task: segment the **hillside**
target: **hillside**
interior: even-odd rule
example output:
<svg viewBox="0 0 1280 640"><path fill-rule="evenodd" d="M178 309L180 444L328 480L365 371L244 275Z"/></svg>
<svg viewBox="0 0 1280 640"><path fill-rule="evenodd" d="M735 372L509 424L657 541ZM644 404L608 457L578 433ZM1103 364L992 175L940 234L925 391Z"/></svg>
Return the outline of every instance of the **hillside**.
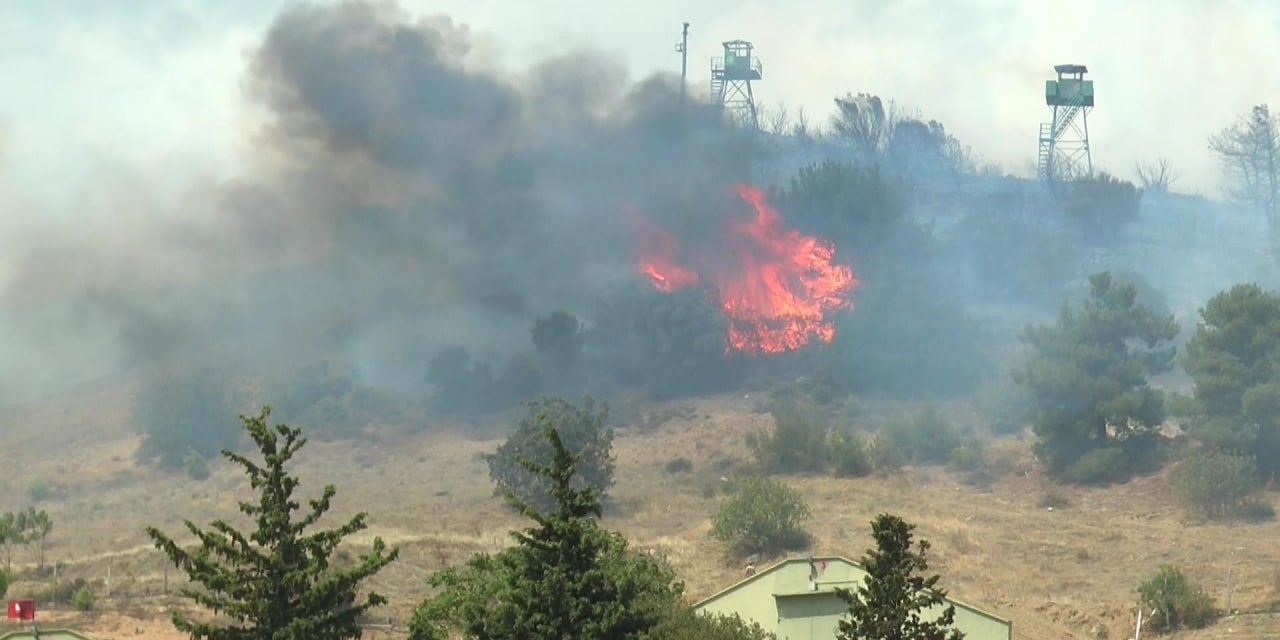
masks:
<svg viewBox="0 0 1280 640"><path fill-rule="evenodd" d="M869 543L867 523L875 513L889 511L919 525L919 534L933 543L932 560L952 594L1014 621L1015 638L1126 638L1131 634L1135 584L1162 563L1173 563L1200 580L1219 603L1245 611L1267 611L1280 594L1278 523L1232 526L1188 521L1161 476L1139 478L1121 486L1102 489L1057 488L1068 504L1050 511L1037 505L1049 486L1021 439L1004 439L990 447L987 461L1000 475L988 486L976 486L944 468L910 468L891 476L860 479L794 476L786 480L805 494L814 513L815 551L858 557ZM138 467L132 460L138 441L128 425L130 387L112 384L13 410L1 416L9 445L0 454L3 511L25 507L28 482L41 477L55 486L55 496L39 504L56 522L47 552L63 579L85 578L96 586L100 611L89 614L50 613L46 617L110 638L179 638L167 624L166 607L178 601L164 596L165 564L141 532L150 523L176 534L184 517L201 522L234 514L234 501L243 494L242 478L229 466L217 464L209 481L199 482ZM313 492L324 482L338 485L334 517L369 511L371 531L403 549L401 559L377 577L373 585L393 602L383 614L402 624L425 592L424 577L477 551L501 548L520 521L494 497L480 455L501 442L496 429L458 428L419 433L371 433L356 441L311 443L303 452L298 471ZM680 403L626 408L635 418L620 429L616 442L617 484L603 524L624 533L635 546L669 556L685 580L690 598L701 598L738 579L742 568L725 560L721 548L707 536L720 476L715 463L727 456L743 456L743 436L770 423L751 396L722 396ZM1253 615L1219 622L1215 627L1178 638L1259 638L1280 635L1280 618ZM693 462L693 472L668 475L663 465L678 456ZM38 587L29 577L14 586L12 596ZM29 571L32 557L19 548L14 560Z"/></svg>

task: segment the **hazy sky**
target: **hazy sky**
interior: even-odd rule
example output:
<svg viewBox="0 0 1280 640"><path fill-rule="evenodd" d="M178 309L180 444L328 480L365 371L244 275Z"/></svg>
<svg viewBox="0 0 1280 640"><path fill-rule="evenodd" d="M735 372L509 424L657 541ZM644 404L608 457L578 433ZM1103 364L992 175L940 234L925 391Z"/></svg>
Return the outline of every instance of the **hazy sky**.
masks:
<svg viewBox="0 0 1280 640"><path fill-rule="evenodd" d="M1098 104L1090 119L1096 165L1128 177L1135 161L1165 156L1182 172L1181 188L1216 195L1219 176L1204 139L1255 104L1280 99L1280 80L1273 71L1280 58L1280 2L1237 0L1027 2L1011 0L963 2L820 0L787 4L749 0L688 3L669 0L623 3L576 0L407 0L400 5L415 15L445 14L470 28L495 64L515 70L554 53L585 47L625 59L632 77L680 67L674 47L682 20L691 22L689 79L695 89L706 90L709 60L724 39L752 39L766 70L756 93L766 105L803 106L813 118L827 118L834 94L865 91L893 99L903 108L938 120L985 159L1013 173L1027 173L1035 156L1037 123L1049 117L1040 93L1054 63L1086 63L1097 86ZM238 147L247 141L250 112L241 90L246 54L261 38L284 2L260 1L217 2L136 0L116 3L52 1L0 3L0 67L6 71L4 98L0 105L0 196L25 213L5 216L0 228L12 229L39 218L83 215L112 190L147 189L153 202L169 201L193 174L235 174Z"/></svg>

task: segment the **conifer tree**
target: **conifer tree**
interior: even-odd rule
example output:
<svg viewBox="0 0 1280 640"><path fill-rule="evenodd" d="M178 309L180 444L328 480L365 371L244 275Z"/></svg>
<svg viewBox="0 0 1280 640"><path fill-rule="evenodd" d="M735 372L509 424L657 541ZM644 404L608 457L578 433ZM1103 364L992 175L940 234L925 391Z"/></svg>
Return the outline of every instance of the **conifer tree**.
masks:
<svg viewBox="0 0 1280 640"><path fill-rule="evenodd" d="M1021 339L1034 350L1025 363L1013 372L1014 380L1025 389L1033 403L1031 415L1033 430L1039 438L1035 452L1053 471L1074 482L1101 483L1123 479L1150 456L1166 414L1162 392L1150 385L1149 378L1167 371L1173 366L1175 351L1172 341L1179 331L1172 314L1161 314L1138 299L1136 285L1123 283L1104 271L1089 276L1090 295L1077 309L1064 304L1054 325L1028 325Z"/></svg>
<svg viewBox="0 0 1280 640"><path fill-rule="evenodd" d="M306 533L328 510L336 489L329 484L299 520L293 516L300 507L293 494L300 481L285 470L285 465L306 442L300 430L283 424L268 427L269 407L264 407L258 416L240 418L262 455L262 464L224 449L223 456L243 467L258 498L257 502L240 501L239 510L254 520L257 529L246 535L222 520L215 520L204 530L185 520L186 529L199 540L199 546L190 551L152 526L146 531L158 548L201 589L185 588L181 593L218 616L215 622L193 620L176 611L172 615L174 626L194 639L221 640L342 640L361 637L357 619L369 608L386 603L385 598L373 592L358 600L357 586L396 558L399 550L387 550L381 538L375 538L372 550L350 568L333 568L333 553L344 538L367 527L363 512L337 528Z"/></svg>
<svg viewBox="0 0 1280 640"><path fill-rule="evenodd" d="M541 464L520 453L514 457L517 464L543 481L555 507L546 510L506 489L505 499L533 521L533 526L511 534L517 544L495 555L476 554L462 570L450 569L434 575L430 583L442 591L420 605L410 625L412 640L438 640L460 631L463 637L484 640L605 640L646 637L677 605L682 589L669 567L656 559L627 550L626 539L597 525L601 512L599 487L574 481L581 454L569 450L554 425L555 413L541 411L534 419L551 451L549 463Z"/></svg>
<svg viewBox="0 0 1280 640"><path fill-rule="evenodd" d="M917 574L927 569L926 553L929 547L927 540L920 540L916 551L912 550L912 531L915 527L893 515L881 514L872 521L872 531L878 548L867 551L861 561L867 573L863 585L854 590L836 589L837 595L849 605L848 619L839 621L837 639L842 640L963 640L965 634L953 628L955 607L945 602L945 592L937 587L938 574L927 578ZM941 607L941 612L935 615L931 611Z"/></svg>

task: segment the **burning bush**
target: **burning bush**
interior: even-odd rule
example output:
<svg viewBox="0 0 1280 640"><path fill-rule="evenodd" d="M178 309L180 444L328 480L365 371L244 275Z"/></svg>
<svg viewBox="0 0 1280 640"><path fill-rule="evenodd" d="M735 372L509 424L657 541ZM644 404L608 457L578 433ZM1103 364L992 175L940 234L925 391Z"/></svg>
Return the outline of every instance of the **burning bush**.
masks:
<svg viewBox="0 0 1280 640"><path fill-rule="evenodd" d="M802 168L778 197L779 208L788 215L788 221L804 231L829 237L838 249L837 259L857 262L861 282L856 310L839 313L834 319L834 337L830 349L823 352L822 363L844 383L843 393L874 390L911 393L947 393L969 390L987 368L983 335L955 302L938 289L932 258L933 247L930 235L908 217L906 199L901 185L882 176L878 168L828 161Z"/></svg>
<svg viewBox="0 0 1280 640"><path fill-rule="evenodd" d="M642 227L640 270L657 290L670 293L704 282L727 320L726 349L756 354L776 354L795 350L812 341L830 342L835 330L830 318L836 310L849 306L848 293L858 284L850 267L833 262L834 248L830 242L783 227L780 214L767 203L763 190L739 183L732 191L753 210L751 218L728 218L724 224L724 233L709 253L716 258L691 267L681 263L677 241L666 231L648 224Z"/></svg>

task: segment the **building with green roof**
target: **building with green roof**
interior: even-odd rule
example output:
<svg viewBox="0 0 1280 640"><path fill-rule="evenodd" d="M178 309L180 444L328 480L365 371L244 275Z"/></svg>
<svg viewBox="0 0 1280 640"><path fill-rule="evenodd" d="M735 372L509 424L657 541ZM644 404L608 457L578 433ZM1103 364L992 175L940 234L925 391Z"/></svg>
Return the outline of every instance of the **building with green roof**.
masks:
<svg viewBox="0 0 1280 640"><path fill-rule="evenodd" d="M711 614L737 615L749 622L756 622L780 640L835 640L838 621L845 616L848 606L835 593L836 588L853 589L862 584L866 573L858 563L840 556L785 559L695 604L695 611ZM955 606L955 626L964 633L967 640L1011 640L1012 623L980 608L948 597L947 602ZM940 609L933 612L934 616L941 614Z"/></svg>

